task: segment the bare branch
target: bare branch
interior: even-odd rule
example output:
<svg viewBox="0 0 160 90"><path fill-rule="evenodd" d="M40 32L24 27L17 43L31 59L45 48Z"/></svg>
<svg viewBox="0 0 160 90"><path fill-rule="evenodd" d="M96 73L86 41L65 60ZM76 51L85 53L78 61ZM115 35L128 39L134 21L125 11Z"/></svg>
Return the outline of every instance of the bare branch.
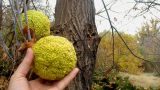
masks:
<svg viewBox="0 0 160 90"><path fill-rule="evenodd" d="M115 62L114 59L115 61L114 56L115 52L113 51L115 51L114 38L114 29L111 21L109 15L108 11L105 5L104 0L102 0L102 2L103 4L108 17L109 21L112 31L112 48L113 58L112 56L113 60L113 69L114 67Z"/></svg>
<svg viewBox="0 0 160 90"><path fill-rule="evenodd" d="M35 10L37 10L37 9L33 1L34 0L31 0L32 3Z"/></svg>
<svg viewBox="0 0 160 90"><path fill-rule="evenodd" d="M2 0L0 2L0 29L1 31L2 23L2 12L3 14L2 9Z"/></svg>
<svg viewBox="0 0 160 90"><path fill-rule="evenodd" d="M146 1L138 0L140 1L134 0L136 3L142 3L147 4L151 4L160 6L160 3L154 2L157 0L151 1Z"/></svg>
<svg viewBox="0 0 160 90"><path fill-rule="evenodd" d="M120 38L125 45L128 50L129 50L131 54L137 58L145 61L151 63L160 63L160 61L152 61L142 58L138 56L132 51L128 45L119 32L112 24L108 11L105 5L103 0L102 1L104 5L104 7L106 11L109 21L112 31L114 29L117 33ZM157 72L158 72L158 71L157 70Z"/></svg>
<svg viewBox="0 0 160 90"><path fill-rule="evenodd" d="M28 22L27 11L26 0L23 0L24 9L25 19L27 27L27 32L28 40L30 41L31 40L31 36L29 26Z"/></svg>
<svg viewBox="0 0 160 90"><path fill-rule="evenodd" d="M3 49L5 53L6 51L6 53L11 60L15 60L11 57L13 56L11 54L10 56L9 49L5 43L4 44L4 40L1 32L0 33L0 45Z"/></svg>
<svg viewBox="0 0 160 90"><path fill-rule="evenodd" d="M10 3L11 8L14 18L17 23L17 25L20 31L22 36L23 36L23 38L26 42L26 39L23 34L22 29L19 24L17 19L15 10L13 4L12 0L9 0L9 5Z"/></svg>

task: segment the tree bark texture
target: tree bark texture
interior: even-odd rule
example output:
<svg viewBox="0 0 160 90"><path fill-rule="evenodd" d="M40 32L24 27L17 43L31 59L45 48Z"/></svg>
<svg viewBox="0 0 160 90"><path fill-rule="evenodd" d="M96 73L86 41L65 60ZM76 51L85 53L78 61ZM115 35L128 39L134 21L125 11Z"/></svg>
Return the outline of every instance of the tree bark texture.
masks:
<svg viewBox="0 0 160 90"><path fill-rule="evenodd" d="M80 71L76 78L75 79L66 89L69 90L91 90L92 78L96 60L96 55L97 49L99 42L99 38L96 27L95 22L95 15L94 0L57 0L55 11L55 22L54 27L51 28L52 31L54 35L57 35L65 37L69 39L73 44L75 48L77 55L77 66L79 67Z"/></svg>

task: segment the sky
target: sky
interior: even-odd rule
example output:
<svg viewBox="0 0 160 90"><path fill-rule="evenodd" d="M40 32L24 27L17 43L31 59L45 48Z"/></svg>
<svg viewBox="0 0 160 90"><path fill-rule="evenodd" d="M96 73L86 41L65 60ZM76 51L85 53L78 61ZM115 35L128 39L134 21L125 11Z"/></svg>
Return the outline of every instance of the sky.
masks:
<svg viewBox="0 0 160 90"><path fill-rule="evenodd" d="M111 3L110 5L108 5L108 9L111 5L112 3L116 3L112 5L111 10L109 10L109 12L111 19L115 25L114 26L120 31L127 32L125 33L132 34L136 34L136 33L141 26L145 24L144 23L148 21L152 18L154 18L158 17L159 14L160 16L160 13L153 9L152 8L151 12L146 13L143 15L138 17L134 17L140 12L138 10L136 11L132 9L134 6L135 5L134 0L105 0L106 5L108 4ZM98 30L98 32L101 32L106 29L107 30L111 29L110 28L108 21L108 20L101 18L98 16L96 16L96 22ZM103 4L102 4L101 0L95 0L95 6L97 11L103 8ZM139 4L137 7L137 9L141 9L145 8L144 4ZM102 16L107 17L106 13L105 12L101 14ZM131 10L130 14L129 12L128 14L129 10ZM153 16L152 14L156 15L158 16Z"/></svg>
<svg viewBox="0 0 160 90"><path fill-rule="evenodd" d="M138 33L138 29L141 28L142 25L144 25L144 23L152 19L153 18L160 17L157 15L160 15L160 12L154 9L152 9L148 12L143 15L136 17L135 17L140 11L140 10L145 8L146 6L143 4L138 4L135 9L138 9L136 10L131 9L133 8L135 4L134 0L104 0L107 6L107 8L110 8L109 11L110 16L111 20L114 24L115 27L120 31L122 31L129 34L136 34L137 31ZM96 15L95 20L98 32L99 33L104 31L105 30L110 30L110 26L108 20L101 17L102 16L106 18L107 18L106 12L102 12L104 13L100 13L101 16ZM101 0L94 0L95 4L95 6L96 12L103 11L104 9L103 5ZM48 0L51 7L51 8L55 8L56 0Z"/></svg>

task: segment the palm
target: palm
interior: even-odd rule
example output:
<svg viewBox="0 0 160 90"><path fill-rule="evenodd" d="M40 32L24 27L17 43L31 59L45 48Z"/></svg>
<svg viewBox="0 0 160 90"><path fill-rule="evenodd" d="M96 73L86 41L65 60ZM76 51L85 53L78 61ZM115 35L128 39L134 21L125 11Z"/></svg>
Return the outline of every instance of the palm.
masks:
<svg viewBox="0 0 160 90"><path fill-rule="evenodd" d="M68 75L61 80L60 81L52 82L54 81L46 82L46 81L41 79L37 79L29 81L27 80L26 76L29 71L30 70L33 59L33 53L32 49L29 49L27 52L27 53L23 61L19 66L15 72L12 76L10 81L8 90L62 90L71 82L78 72L79 71L78 68L74 68Z"/></svg>

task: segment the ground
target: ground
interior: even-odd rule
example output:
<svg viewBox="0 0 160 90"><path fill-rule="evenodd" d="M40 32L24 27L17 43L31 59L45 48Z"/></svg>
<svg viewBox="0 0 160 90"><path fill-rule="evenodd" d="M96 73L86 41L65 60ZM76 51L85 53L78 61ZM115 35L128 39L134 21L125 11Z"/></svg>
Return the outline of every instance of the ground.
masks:
<svg viewBox="0 0 160 90"><path fill-rule="evenodd" d="M134 85L138 87L144 87L142 88L147 89L151 87L154 88L159 88L160 86L160 77L157 77L155 76L151 73L143 73L138 75L134 75L126 73L124 73L120 72L120 74L119 72L120 76L125 77L129 77L129 81Z"/></svg>

